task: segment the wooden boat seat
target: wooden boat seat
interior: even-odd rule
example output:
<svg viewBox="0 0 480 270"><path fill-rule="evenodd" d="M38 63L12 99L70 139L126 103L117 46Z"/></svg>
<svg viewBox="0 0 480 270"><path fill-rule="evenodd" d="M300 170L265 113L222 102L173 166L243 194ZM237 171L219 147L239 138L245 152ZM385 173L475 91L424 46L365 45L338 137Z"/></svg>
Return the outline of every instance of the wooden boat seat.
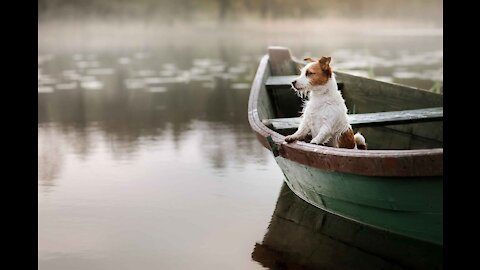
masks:
<svg viewBox="0 0 480 270"><path fill-rule="evenodd" d="M278 88L290 88L291 86L291 82L299 75L294 75L290 76L272 76L268 77L266 82L265 84L267 88L267 89ZM341 82L337 82L338 88L338 89L342 90L343 88L343 83Z"/></svg>
<svg viewBox="0 0 480 270"><path fill-rule="evenodd" d="M271 76L267 78L266 84L267 88L274 87L290 86L290 83L297 77L299 76L295 75L292 75L294 76Z"/></svg>
<svg viewBox="0 0 480 270"><path fill-rule="evenodd" d="M356 127L379 126L424 122L443 121L443 107L433 107L435 108L430 108L410 110L395 111L359 114L348 114L348 120L351 125ZM294 117L292 118L282 118L266 119L262 120L263 124L271 128L278 130L293 129L297 129L301 121L301 117Z"/></svg>

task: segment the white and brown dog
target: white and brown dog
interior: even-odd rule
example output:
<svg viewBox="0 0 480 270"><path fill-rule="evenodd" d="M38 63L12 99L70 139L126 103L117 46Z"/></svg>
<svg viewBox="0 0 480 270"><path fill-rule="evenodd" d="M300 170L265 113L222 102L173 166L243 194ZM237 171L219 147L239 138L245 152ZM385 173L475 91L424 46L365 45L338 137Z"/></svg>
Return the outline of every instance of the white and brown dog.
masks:
<svg viewBox="0 0 480 270"><path fill-rule="evenodd" d="M309 134L313 138L309 143L328 145L326 146L355 149L366 149L367 146L364 137L359 133L354 134L347 118L347 108L344 100L338 88L335 77L330 66L331 57L323 57L317 61L310 58L303 59L309 62L306 66L302 68L300 76L292 82L293 89L301 96L308 94L309 100L305 102L302 114L302 120L297 131L293 134L286 137L284 141L289 142L297 140L304 140Z"/></svg>

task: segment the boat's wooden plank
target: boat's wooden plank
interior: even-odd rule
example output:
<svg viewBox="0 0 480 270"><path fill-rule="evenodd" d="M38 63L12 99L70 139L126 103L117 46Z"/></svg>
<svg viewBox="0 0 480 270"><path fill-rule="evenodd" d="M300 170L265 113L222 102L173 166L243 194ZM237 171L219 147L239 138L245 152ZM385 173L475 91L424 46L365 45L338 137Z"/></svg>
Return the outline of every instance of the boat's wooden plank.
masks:
<svg viewBox="0 0 480 270"><path fill-rule="evenodd" d="M424 122L439 121L443 119L443 107L434 107L436 108L431 108L412 110L397 111L361 114L349 114L348 119L350 124L357 127L368 126L380 126L400 124ZM263 123L278 130L285 129L297 129L301 121L301 117L296 117L294 118L283 118L267 119L263 120Z"/></svg>
<svg viewBox="0 0 480 270"><path fill-rule="evenodd" d="M258 111L258 115L261 117L275 117L274 107L271 99L267 96L269 95L266 89L265 84L266 79L270 76L270 70L268 67L268 56L264 56L261 61L257 72L252 85L255 87L259 88L258 99L254 102L257 102L256 107Z"/></svg>
<svg viewBox="0 0 480 270"><path fill-rule="evenodd" d="M379 124L382 125L400 124L409 123L425 122L426 121L439 121L443 119L443 107L434 107L436 108L431 108L412 110L396 111L376 113L354 114L348 115L349 123L356 126L364 125L371 126Z"/></svg>
<svg viewBox="0 0 480 270"><path fill-rule="evenodd" d="M272 75L296 74L297 65L292 59L291 53L289 49L285 47L275 46L268 47L268 52L270 65L270 70Z"/></svg>
<svg viewBox="0 0 480 270"><path fill-rule="evenodd" d="M299 75L294 75L292 76L271 76L267 79L266 84L267 87L289 87L291 86L291 82Z"/></svg>
<svg viewBox="0 0 480 270"><path fill-rule="evenodd" d="M366 127L359 127L361 128L354 127L355 131L359 130L367 140L368 144L368 149L387 150L395 149L399 150L422 149L443 148L443 142L428 138L423 137L406 132L397 130L392 128L393 127L403 126L410 127L414 125L441 124L441 122L436 122L422 123L403 125L380 126ZM292 130L282 130L283 135L284 134L290 135Z"/></svg>
<svg viewBox="0 0 480 270"><path fill-rule="evenodd" d="M269 66L269 73L262 86L262 90L265 89L269 99L271 102L275 117L294 117L299 116L298 109L295 109L301 107L302 101L295 93L294 91L284 91L291 87L290 86L272 87L267 86L266 80L272 76L294 75L298 72L297 63L292 58L290 50L287 47L272 46L268 47Z"/></svg>
<svg viewBox="0 0 480 270"><path fill-rule="evenodd" d="M297 129L299 126L301 122L301 118L299 117L292 117L290 118L282 118L266 119L262 120L262 121L264 125L277 130L292 129Z"/></svg>
<svg viewBox="0 0 480 270"><path fill-rule="evenodd" d="M414 87L384 82L356 76L342 72L334 71L336 76L337 81L342 81L344 84L342 94L346 102L347 108L351 109L355 108L355 113L369 113L383 111L395 111L437 107L443 106L443 95L416 88ZM438 122L424 123L419 124L390 126L390 128L415 135L440 141L443 141L443 124Z"/></svg>
<svg viewBox="0 0 480 270"><path fill-rule="evenodd" d="M379 81L340 72L335 72L337 81L342 81L345 85L342 93L348 108L352 108L354 104L358 113L368 113L381 111L404 110L419 109L424 108L439 107L443 106L443 95L441 95L413 87Z"/></svg>
<svg viewBox="0 0 480 270"><path fill-rule="evenodd" d="M266 82L265 85L268 89L277 88L289 88L291 87L291 83L294 79L298 77L298 75L290 75L288 76L272 76L268 77ZM343 82L337 82L338 88L340 91L343 87Z"/></svg>

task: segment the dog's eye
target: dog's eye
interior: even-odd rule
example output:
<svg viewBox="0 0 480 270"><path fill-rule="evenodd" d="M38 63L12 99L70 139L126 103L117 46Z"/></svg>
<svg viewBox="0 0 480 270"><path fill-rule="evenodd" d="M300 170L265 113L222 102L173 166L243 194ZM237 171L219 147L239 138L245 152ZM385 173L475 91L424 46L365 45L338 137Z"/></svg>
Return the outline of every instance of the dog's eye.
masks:
<svg viewBox="0 0 480 270"><path fill-rule="evenodd" d="M307 76L311 75L313 73L307 70L305 74Z"/></svg>

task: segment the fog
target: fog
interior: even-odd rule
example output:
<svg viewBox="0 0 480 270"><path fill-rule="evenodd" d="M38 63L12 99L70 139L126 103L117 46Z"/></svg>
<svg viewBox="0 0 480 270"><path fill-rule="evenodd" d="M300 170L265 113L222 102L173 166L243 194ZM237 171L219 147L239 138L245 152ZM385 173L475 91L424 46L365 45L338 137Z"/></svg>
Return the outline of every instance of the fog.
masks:
<svg viewBox="0 0 480 270"><path fill-rule="evenodd" d="M112 46L129 48L143 46L152 46L170 39L183 40L190 43L192 39L202 43L217 43L220 39L237 40L245 44L254 40L269 38L273 43L280 35L282 40L290 39L294 42L299 39L328 38L330 43L346 37L349 41L353 35L364 39L374 35L395 35L412 36L441 35L443 30L443 2L439 0L407 0L403 1L387 0L340 0L336 1L316 0L297 1L293 0L266 0L262 1L248 0L204 0L200 1L184 0L139 0L135 1L121 0L88 0L84 1L62 0L39 0L38 5L39 51L48 48L56 51L71 47L83 49L112 49Z"/></svg>
<svg viewBox="0 0 480 270"><path fill-rule="evenodd" d="M437 25L442 25L443 2L439 0L339 0L335 1L321 0L305 0L301 1L291 0L203 0L200 1L186 0L171 1L167 0L86 0L82 1L64 0L39 0L38 4L40 20L46 20L53 17L74 18L100 17L105 18L137 19L160 22L168 24L202 21L233 21L242 22L252 20L308 19L318 19L330 17L362 19L366 18L408 20L413 20L425 22L431 22Z"/></svg>

